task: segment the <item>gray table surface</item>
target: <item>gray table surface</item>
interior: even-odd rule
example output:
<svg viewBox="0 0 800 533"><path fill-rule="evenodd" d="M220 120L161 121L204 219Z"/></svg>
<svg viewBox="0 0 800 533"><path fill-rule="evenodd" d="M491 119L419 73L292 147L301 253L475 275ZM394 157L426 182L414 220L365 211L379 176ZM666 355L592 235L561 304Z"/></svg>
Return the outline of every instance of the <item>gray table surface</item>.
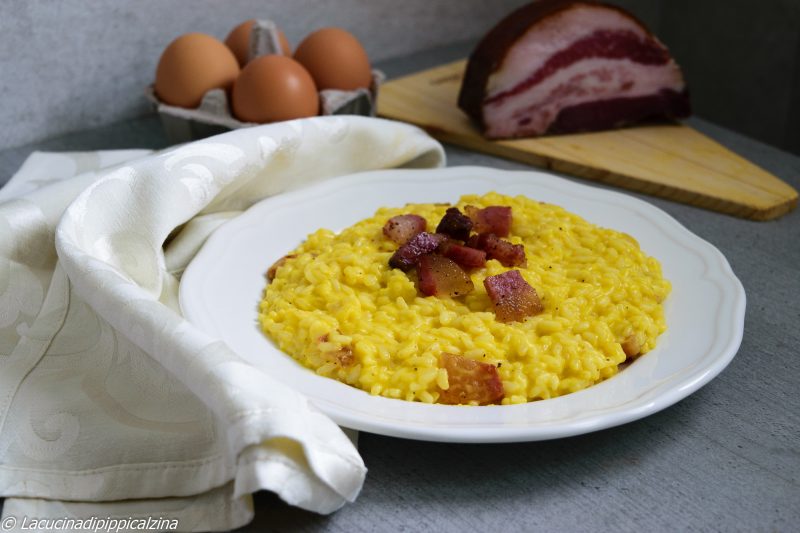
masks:
<svg viewBox="0 0 800 533"><path fill-rule="evenodd" d="M744 285L748 299L743 342L733 362L711 383L677 404L645 419L591 434L552 441L512 444L470 445L421 442L361 433L358 447L370 472L358 500L332 515L321 516L289 507L268 492L255 495L256 520L241 531L796 531L800 526L800 398L797 393L800 370L800 214L797 210L773 222L753 222L635 193L670 214L686 227L721 250ZM0 152L0 185L6 181L33 150L89 150L119 148L159 148L167 145L158 120L151 116ZM800 157L783 152L696 118L690 124L800 189ZM392 77L464 56L469 47L457 45L383 63L380 67ZM478 165L506 169L528 169L523 165L447 145L448 165Z"/></svg>

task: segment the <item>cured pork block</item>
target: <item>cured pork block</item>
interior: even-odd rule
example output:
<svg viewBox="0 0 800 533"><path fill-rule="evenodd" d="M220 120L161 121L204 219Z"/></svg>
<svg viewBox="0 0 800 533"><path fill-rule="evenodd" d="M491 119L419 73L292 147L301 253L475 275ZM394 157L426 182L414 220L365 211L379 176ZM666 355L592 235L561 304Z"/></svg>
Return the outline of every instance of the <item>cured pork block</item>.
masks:
<svg viewBox="0 0 800 533"><path fill-rule="evenodd" d="M647 119L661 118L674 119L690 116L688 92L681 71L665 46L634 17L622 9L598 2L567 0L540 0L517 10L504 19L486 35L469 58L459 97L459 106L478 123L487 138L506 138L536 136L548 133L565 133L611 129Z"/></svg>

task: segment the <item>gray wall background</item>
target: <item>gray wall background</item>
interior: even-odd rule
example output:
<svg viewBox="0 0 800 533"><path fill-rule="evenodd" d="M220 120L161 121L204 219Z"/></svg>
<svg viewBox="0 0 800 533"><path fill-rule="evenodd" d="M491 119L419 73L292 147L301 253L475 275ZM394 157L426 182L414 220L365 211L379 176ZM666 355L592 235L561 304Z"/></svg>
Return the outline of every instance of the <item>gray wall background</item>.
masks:
<svg viewBox="0 0 800 533"><path fill-rule="evenodd" d="M223 38L231 28L243 20L254 17L274 19L284 30L294 46L313 29L330 25L343 27L358 35L374 62L452 43L476 40L506 13L526 0L259 0L127 0L113 1L87 0L0 0L0 149L22 145L69 132L92 128L142 115L151 111L143 96L144 87L151 82L161 50L176 36L191 31L201 31ZM748 0L622 0L615 2L633 11L669 46L689 80L696 115L777 146L800 153L800 0L763 0L755 4Z"/></svg>

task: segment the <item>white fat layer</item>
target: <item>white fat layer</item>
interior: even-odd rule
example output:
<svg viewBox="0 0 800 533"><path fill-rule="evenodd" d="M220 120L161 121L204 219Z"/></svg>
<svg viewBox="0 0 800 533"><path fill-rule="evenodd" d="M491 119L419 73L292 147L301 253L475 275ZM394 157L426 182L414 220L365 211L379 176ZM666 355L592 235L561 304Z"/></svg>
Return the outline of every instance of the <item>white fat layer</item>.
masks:
<svg viewBox="0 0 800 533"><path fill-rule="evenodd" d="M579 61L555 73L550 77L522 92L485 106L483 112L488 136L505 137L517 134L536 135L544 133L562 109L588 102L623 97L632 98L654 94L663 89L671 89L677 92L683 91L684 83L679 69L673 61L663 65L644 65L625 59L593 58ZM524 125L518 124L521 119L531 119Z"/></svg>
<svg viewBox="0 0 800 533"><path fill-rule="evenodd" d="M496 72L491 75L487 84L487 93L489 97L519 84L536 71L555 53L565 49L575 42L599 30L619 31L628 30L643 38L647 35L635 22L615 10L596 6L578 6L552 16L535 25L515 43Z"/></svg>

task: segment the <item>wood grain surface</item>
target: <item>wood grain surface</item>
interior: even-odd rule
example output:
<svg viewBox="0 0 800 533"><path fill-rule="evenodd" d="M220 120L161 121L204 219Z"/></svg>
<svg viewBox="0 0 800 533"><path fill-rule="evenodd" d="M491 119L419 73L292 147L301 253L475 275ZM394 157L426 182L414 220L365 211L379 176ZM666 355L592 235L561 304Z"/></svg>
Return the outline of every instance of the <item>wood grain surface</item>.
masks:
<svg viewBox="0 0 800 533"><path fill-rule="evenodd" d="M410 122L423 128L440 140L475 150L545 168L753 220L768 220L781 216L797 206L798 192L780 179L736 154L687 125L679 124L646 125L602 132L495 141L486 140L456 104L465 63L461 60L390 81L381 86L377 112L382 117Z"/></svg>

